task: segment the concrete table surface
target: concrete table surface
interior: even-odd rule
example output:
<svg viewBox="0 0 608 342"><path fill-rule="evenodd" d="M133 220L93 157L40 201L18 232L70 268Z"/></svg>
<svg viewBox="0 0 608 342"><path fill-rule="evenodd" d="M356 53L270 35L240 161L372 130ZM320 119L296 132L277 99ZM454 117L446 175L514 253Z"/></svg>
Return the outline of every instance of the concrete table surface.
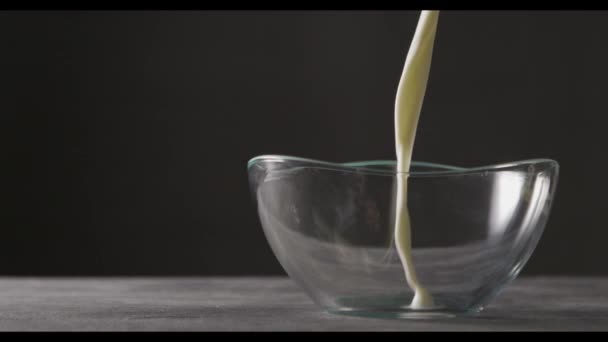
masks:
<svg viewBox="0 0 608 342"><path fill-rule="evenodd" d="M146 278L0 278L0 330L7 331L165 331L169 330L186 331L404 331L507 330L608 330L608 278L551 278L547 277L521 278L512 283L479 317L401 320L362 318L331 314L321 310L290 280L284 277Z"/></svg>

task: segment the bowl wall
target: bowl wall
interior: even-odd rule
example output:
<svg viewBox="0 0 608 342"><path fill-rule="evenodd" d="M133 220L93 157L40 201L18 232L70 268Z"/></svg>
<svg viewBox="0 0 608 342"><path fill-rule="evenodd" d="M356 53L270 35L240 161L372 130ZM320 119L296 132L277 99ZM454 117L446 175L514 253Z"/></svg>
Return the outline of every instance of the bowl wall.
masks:
<svg viewBox="0 0 608 342"><path fill-rule="evenodd" d="M393 241L395 209L396 175L393 162L368 162L345 164L335 164L290 157L269 156L253 159L248 168L251 188L264 232L275 255L287 273L316 303L329 310L368 313L407 313L414 294L405 281L403 268ZM549 160L535 160L485 168L467 169L414 162L408 178L408 206L411 220L412 256L419 280L431 293L437 305L432 311L451 313L480 311L509 281L515 278L531 255L541 236L548 218L558 176L558 164Z"/></svg>

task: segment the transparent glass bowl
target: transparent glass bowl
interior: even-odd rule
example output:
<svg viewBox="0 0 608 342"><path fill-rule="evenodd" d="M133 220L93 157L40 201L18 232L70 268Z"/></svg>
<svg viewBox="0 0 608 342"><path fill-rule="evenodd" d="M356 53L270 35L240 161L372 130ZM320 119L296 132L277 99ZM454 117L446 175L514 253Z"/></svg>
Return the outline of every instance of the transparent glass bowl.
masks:
<svg viewBox="0 0 608 342"><path fill-rule="evenodd" d="M286 156L259 156L248 163L249 180L263 229L270 245L278 260L288 274L317 304L331 312L394 317L416 317L440 314L478 313L487 305L501 289L516 277L533 252L541 236L548 218L557 183L559 165L553 160L539 159L475 168L463 168L427 163L413 162L408 178L408 204L411 222L412 257L420 283L429 290L435 301L435 307L427 310L413 310L409 306L414 294L405 281L404 271L393 240L395 215L396 175L394 161L373 161L339 164Z"/></svg>

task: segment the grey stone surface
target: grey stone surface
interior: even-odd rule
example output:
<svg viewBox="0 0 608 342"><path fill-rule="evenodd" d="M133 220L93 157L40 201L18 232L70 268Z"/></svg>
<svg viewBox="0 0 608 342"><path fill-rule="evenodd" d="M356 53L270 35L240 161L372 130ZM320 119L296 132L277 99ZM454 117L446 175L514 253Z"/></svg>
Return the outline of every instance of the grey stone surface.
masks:
<svg viewBox="0 0 608 342"><path fill-rule="evenodd" d="M608 278L520 278L512 284L478 317L463 317L407 320L361 318L326 313L313 304L289 279L281 277L232 278L0 278L0 331L54 331L58 330L81 331L152 331L181 330L210 331L362 331L433 330L608 330Z"/></svg>

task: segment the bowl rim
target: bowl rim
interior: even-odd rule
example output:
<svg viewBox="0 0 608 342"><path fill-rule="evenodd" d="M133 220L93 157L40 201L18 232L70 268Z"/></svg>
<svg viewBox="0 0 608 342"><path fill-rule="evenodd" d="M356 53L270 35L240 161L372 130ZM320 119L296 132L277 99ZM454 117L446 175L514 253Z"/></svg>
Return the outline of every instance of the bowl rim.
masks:
<svg viewBox="0 0 608 342"><path fill-rule="evenodd" d="M432 168L435 170L422 171L398 172L381 167L393 166L398 162L394 160L368 160L339 163L301 157L286 155L265 154L254 157L249 160L247 164L247 170L264 161L271 161L280 162L293 161L311 164L299 167L326 169L337 171L352 171L364 173L390 175L403 174L414 176L447 175L453 175L476 174L482 172L489 172L506 171L528 167L542 165L553 168L557 171L559 170L559 163L555 160L547 158L537 158L473 167L462 167L444 164L420 161L411 161L412 167L421 167Z"/></svg>

